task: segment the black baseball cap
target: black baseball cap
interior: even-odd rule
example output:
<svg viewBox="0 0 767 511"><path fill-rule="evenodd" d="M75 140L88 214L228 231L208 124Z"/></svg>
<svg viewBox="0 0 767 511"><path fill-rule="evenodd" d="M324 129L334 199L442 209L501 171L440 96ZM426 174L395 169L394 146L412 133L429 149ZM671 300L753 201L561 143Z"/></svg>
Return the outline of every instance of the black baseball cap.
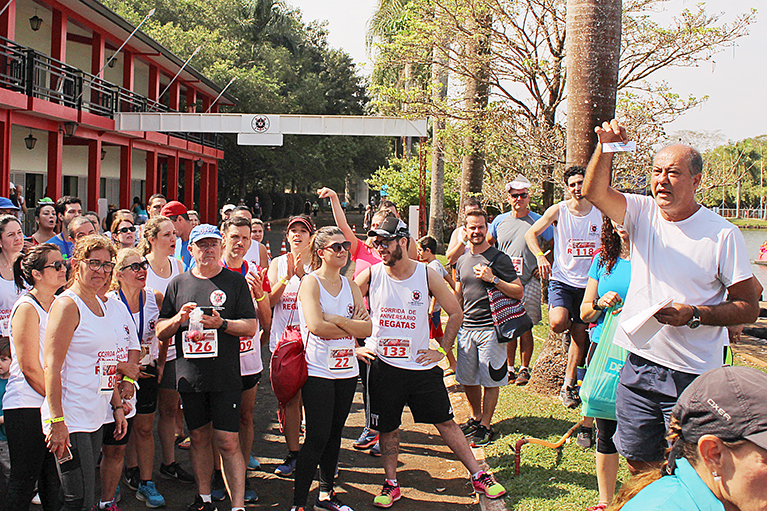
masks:
<svg viewBox="0 0 767 511"><path fill-rule="evenodd" d="M726 366L711 370L697 377L683 392L673 409L672 413L681 423L682 437L686 442L696 443L702 435L711 434L725 441L747 440L767 450L767 374L756 369L739 366Z"/></svg>
<svg viewBox="0 0 767 511"><path fill-rule="evenodd" d="M409 238L410 234L407 228L407 225L399 219L393 216L389 216L381 223L377 229L368 231L368 237L374 237L378 236L386 238L402 237Z"/></svg>

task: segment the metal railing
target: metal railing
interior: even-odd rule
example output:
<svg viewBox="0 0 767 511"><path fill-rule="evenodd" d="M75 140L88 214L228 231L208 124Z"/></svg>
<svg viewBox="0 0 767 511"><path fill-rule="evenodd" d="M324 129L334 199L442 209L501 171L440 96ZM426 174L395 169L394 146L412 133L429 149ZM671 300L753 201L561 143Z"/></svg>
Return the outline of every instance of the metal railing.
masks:
<svg viewBox="0 0 767 511"><path fill-rule="evenodd" d="M0 36L0 87L104 117L113 118L116 112L173 112L168 106L112 83L32 49ZM218 149L222 149L222 137L215 133L167 133L170 135Z"/></svg>

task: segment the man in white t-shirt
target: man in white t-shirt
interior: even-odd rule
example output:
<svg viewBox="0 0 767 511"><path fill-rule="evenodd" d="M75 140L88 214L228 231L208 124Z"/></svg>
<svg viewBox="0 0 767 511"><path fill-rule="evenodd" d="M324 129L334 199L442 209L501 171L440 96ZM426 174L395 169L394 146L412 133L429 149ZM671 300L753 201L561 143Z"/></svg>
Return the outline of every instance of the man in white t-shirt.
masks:
<svg viewBox="0 0 767 511"><path fill-rule="evenodd" d="M679 144L666 147L655 155L651 179L653 198L621 193L610 187L612 152L605 152L605 144L627 141L625 128L614 120L596 128L599 141L590 163L583 189L584 195L615 222L624 225L631 238L631 281L614 341L631 352L620 374L616 404L617 432L614 438L617 449L628 460L632 472L657 465L664 459L665 435L671 409L681 393L697 375L722 365L723 346L727 338L726 326L754 322L759 314L758 300L762 290L752 273L744 239L737 227L694 201L702 176L702 156L693 147ZM632 329L631 320L654 310L658 311L640 326Z"/></svg>
<svg viewBox="0 0 767 511"><path fill-rule="evenodd" d="M564 173L564 181L572 198L549 207L541 218L532 225L525 235L526 246L535 254L541 279L550 279L548 291L550 328L556 333L569 332L572 341L569 347L564 382L559 397L567 408L576 408L580 403L576 382L577 378L577 368L585 359L588 338L586 330L588 325L580 318L580 306L588 280L588 272L593 254L600 248L601 228L603 221L601 212L590 203L581 193L585 168L571 165ZM554 224L554 263L552 267L539 243L539 237Z"/></svg>

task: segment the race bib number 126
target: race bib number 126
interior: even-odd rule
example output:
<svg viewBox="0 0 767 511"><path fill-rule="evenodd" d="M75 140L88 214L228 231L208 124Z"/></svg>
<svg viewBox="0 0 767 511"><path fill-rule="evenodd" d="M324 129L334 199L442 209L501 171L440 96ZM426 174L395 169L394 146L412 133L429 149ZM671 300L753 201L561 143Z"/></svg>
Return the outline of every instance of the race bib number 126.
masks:
<svg viewBox="0 0 767 511"><path fill-rule="evenodd" d="M210 330L196 331L191 332L187 331L183 331L182 338L183 352L184 358L213 358L218 356L218 349L217 330L211 328Z"/></svg>

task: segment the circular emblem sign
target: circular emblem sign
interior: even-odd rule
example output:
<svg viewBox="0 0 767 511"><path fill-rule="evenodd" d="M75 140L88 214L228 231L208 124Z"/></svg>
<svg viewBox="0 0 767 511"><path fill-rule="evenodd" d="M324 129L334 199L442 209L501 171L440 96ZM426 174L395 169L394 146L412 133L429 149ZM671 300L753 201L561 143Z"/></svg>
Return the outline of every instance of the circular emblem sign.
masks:
<svg viewBox="0 0 767 511"><path fill-rule="evenodd" d="M211 293L210 297L210 301L213 306L220 307L225 303L226 299L226 294L221 290L216 290Z"/></svg>
<svg viewBox="0 0 767 511"><path fill-rule="evenodd" d="M262 116L254 116L251 122L251 126L254 131L258 133L264 133L268 130L270 126L270 122L267 116L260 115Z"/></svg>

